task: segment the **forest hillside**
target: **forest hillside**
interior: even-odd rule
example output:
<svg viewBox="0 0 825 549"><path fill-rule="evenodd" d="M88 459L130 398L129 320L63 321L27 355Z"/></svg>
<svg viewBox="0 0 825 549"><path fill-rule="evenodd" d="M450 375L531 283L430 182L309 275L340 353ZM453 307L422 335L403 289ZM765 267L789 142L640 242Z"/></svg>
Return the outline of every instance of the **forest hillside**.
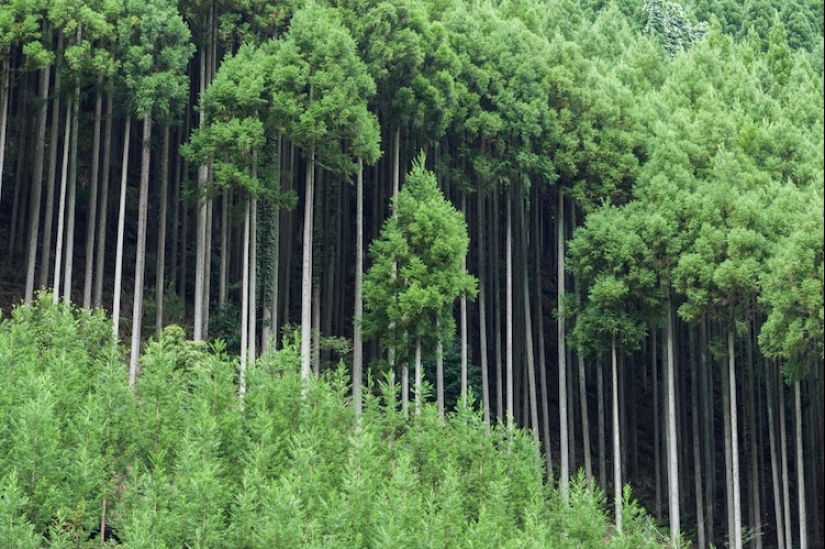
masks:
<svg viewBox="0 0 825 549"><path fill-rule="evenodd" d="M146 385L151 353L171 325L179 326L175 341L219 350L238 395L249 396L259 363L288 348L298 356L299 395L320 379L345 373L354 417L366 416L385 379L398 390L398 413L412 423L433 404L438 418L477 412L489 431L526 429L541 457L544 481L566 506L584 485L599 488L616 529L631 528L623 487L627 484L672 544L763 548L825 547L823 293L825 117L823 74L823 3L819 0L582 0L240 0L229 2L190 0L2 0L0 12L0 309L38 316L44 300L110 319L92 342L121 356L126 391ZM32 479L26 489L15 465L19 493L34 502ZM57 523L28 514L29 525L41 529ZM15 438L24 425L10 422L1 436ZM20 388L3 380L4 392Z"/></svg>

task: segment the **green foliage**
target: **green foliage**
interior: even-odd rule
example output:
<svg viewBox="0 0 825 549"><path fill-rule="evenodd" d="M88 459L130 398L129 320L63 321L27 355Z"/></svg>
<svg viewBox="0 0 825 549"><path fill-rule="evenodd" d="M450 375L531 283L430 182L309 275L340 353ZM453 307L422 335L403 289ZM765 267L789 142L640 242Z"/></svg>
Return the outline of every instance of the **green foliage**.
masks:
<svg viewBox="0 0 825 549"><path fill-rule="evenodd" d="M410 348L404 345L405 339L430 335L443 341L451 339L456 327L451 307L462 293L473 299L477 291L477 280L464 269L462 262L468 251L469 241L466 224L462 215L443 196L432 173L424 169L423 155L415 164L406 184L395 202L395 215L386 221L379 237L369 248L374 263L364 277L364 303L367 311L364 318L365 334L369 336L382 335L382 344L392 346L401 352L400 356L409 356Z"/></svg>
<svg viewBox="0 0 825 549"><path fill-rule="evenodd" d="M102 517L106 522L107 546L138 547L422 547L541 547L600 548L609 536L601 491L588 489L582 476L571 483L569 504L563 504L545 483L532 438L527 432L495 428L488 434L481 413L462 407L443 421L434 406L425 405L420 416L407 423L395 405L395 395L385 392L380 399L368 393L357 427L344 367L302 384L297 343L285 339L283 349L262 357L249 366L243 407L238 403L236 365L224 355L221 347L187 341L182 329L172 326L147 345L135 388L128 388L125 366L109 354L86 349L82 339L73 339L71 362L57 360L59 340L78 329L108 331L104 318L51 303L46 295L33 307L19 306L0 325L0 366L5 383L0 386L0 451L9 458L0 461L0 536L20 548L97 546ZM43 335L42 322L55 337L19 339L20 329Z"/></svg>

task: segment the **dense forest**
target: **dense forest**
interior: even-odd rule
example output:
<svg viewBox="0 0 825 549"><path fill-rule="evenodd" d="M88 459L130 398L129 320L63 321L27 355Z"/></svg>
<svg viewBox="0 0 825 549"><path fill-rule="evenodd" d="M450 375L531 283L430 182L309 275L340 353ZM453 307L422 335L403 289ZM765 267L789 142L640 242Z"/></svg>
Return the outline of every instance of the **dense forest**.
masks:
<svg viewBox="0 0 825 549"><path fill-rule="evenodd" d="M481 422L496 440L522 426L539 456L555 510L605 494L616 532L638 529L641 512L622 489L626 483L674 545L800 548L825 546L823 314L824 10L820 0L644 0L491 0L205 1L197 0L2 0L0 7L0 289L0 308L24 328L1 349L0 449L14 448L18 435L66 396L50 358L36 377L14 377L44 354L73 346L65 336L26 348L25 335L80 325L73 335L119 351L120 376L98 364L82 375L148 392L171 363L183 394L230 384L241 402L231 413L253 410L261 369L289 378L300 408L316 383L331 383L331 394L358 418L393 408L363 430L372 442L306 456L296 442L294 484L281 484L286 504L319 459L361 459L389 421L411 422L441 433L447 464L459 460L440 421ZM0 462L4 509L27 508L27 527L53 527L54 517L36 515L54 501L25 469L23 445ZM151 359L173 332L176 349L214 349L225 367L206 375L198 360ZM203 430L184 442L193 447L241 418L214 413L227 402L202 394ZM93 513L105 517L107 500L144 513L126 491L135 484L111 478ZM523 525L529 520L499 511L515 489L523 500L539 497L526 485L489 487L490 510ZM155 432L155 449L136 449L155 488L168 482ZM196 516L247 504L218 490ZM188 403L161 430L180 467L186 454L171 443ZM294 353L296 379L271 370L284 354ZM58 312L82 316L62 323L42 319ZM347 412L329 412L340 436ZM378 532L354 543L382 547ZM106 413L87 404L84 422ZM457 480L449 470L431 489ZM107 384L109 401L126 398ZM209 448L232 464L224 447ZM80 384L76 398L96 391Z"/></svg>

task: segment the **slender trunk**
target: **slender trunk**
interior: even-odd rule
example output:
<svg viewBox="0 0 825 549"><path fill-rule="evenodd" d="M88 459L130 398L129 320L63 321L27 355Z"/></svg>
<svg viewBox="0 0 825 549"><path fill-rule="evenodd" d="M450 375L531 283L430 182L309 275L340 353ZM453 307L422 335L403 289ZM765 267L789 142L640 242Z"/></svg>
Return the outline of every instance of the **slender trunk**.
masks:
<svg viewBox="0 0 825 549"><path fill-rule="evenodd" d="M523 288L524 321L525 325L525 343L527 359L528 388L530 407L530 414L533 438L537 455L539 451L539 427L534 348L529 285L527 254L529 246L527 228L525 217L524 198L519 198L521 243L521 259Z"/></svg>
<svg viewBox="0 0 825 549"><path fill-rule="evenodd" d="M71 99L66 113L63 156L62 163L57 226L55 260L53 284L53 303L57 304L59 300L60 284L61 280L64 238L65 236L64 231L66 208L68 180L68 170L73 109Z"/></svg>
<svg viewBox="0 0 825 549"><path fill-rule="evenodd" d="M512 263L513 259L512 248L512 197L512 191L507 190L506 235L506 279L505 283L506 289L506 341L505 345L506 363L506 378L507 406L506 410L508 430L514 428L514 398L513 375L513 278Z"/></svg>
<svg viewBox="0 0 825 549"><path fill-rule="evenodd" d="M651 325L652 341L652 355L651 368L653 403L653 408L654 446L653 450L654 456L655 509L657 521L662 519L661 474L661 467L660 456L661 452L660 429L661 420L660 419L659 400L658 367L658 345L657 338L658 330L655 325Z"/></svg>
<svg viewBox="0 0 825 549"><path fill-rule="evenodd" d="M559 410L560 432L560 486L562 493L562 499L566 504L568 500L569 470L569 436L568 429L566 343L565 323L563 302L565 297L565 272L564 251L565 247L564 224L564 197L561 186L557 184L558 199L557 210L557 308L558 315L557 326L557 336L559 371ZM613 420L618 422L618 416Z"/></svg>
<svg viewBox="0 0 825 549"><path fill-rule="evenodd" d="M494 291L491 294L491 305L494 312L495 363L496 370L496 411L498 420L501 424L505 415L504 406L504 394L502 350L501 309L500 270L496 261L492 268L492 287ZM499 193L495 191L492 195L491 205L492 211L491 217L496 221L492 224L492 257L499 258L500 232L500 208Z"/></svg>
<svg viewBox="0 0 825 549"><path fill-rule="evenodd" d="M2 57L5 61L3 63L2 73L0 73L0 205L2 202L2 174L4 173L5 155L6 142L8 119L8 112L10 89L10 71L11 65L10 44L5 47Z"/></svg>
<svg viewBox="0 0 825 549"><path fill-rule="evenodd" d="M797 379L793 384L794 394L794 410L795 414L796 454L797 481L800 549L807 549L808 545L805 491L805 482L802 429L801 394L800 383Z"/></svg>
<svg viewBox="0 0 825 549"><path fill-rule="evenodd" d="M51 135L49 147L49 165L46 188L46 200L44 218L43 246L41 252L41 270L39 280L39 286L44 289L48 283L52 258L51 252L52 248L55 190L57 175L57 169L59 142L59 128L61 97L61 61L63 46L63 33L58 31L58 61L55 66L54 95L51 118Z"/></svg>
<svg viewBox="0 0 825 549"><path fill-rule="evenodd" d="M64 302L67 306L71 301L71 290L73 278L73 269L76 211L77 180L78 170L77 155L79 123L80 88L78 83L75 88L73 104L72 124L70 144L70 164L68 196L66 227L66 241L64 285ZM78 43L80 43L80 27L78 27Z"/></svg>
<svg viewBox="0 0 825 549"><path fill-rule="evenodd" d="M749 428L746 432L748 436L750 453L750 485L749 489L750 499L750 522L755 537L750 544L753 549L762 549L763 535L761 501L762 476L758 461L759 451L759 442L757 438L760 433L761 421L757 422L758 411L756 394L758 383L754 361L753 350L755 343L756 332L748 336L747 355L747 403L746 416L750 422Z"/></svg>
<svg viewBox="0 0 825 549"><path fill-rule="evenodd" d="M164 128L161 164L161 180L158 234L157 238L156 269L156 315L155 322L156 332L159 337L163 328L164 308L165 276L166 240L167 226L168 194L169 178L168 174L169 170L170 132L169 124L165 124Z"/></svg>
<svg viewBox="0 0 825 549"><path fill-rule="evenodd" d="M735 520L733 510L733 485L731 473L732 467L732 459L730 411L730 381L729 369L722 367L722 398L724 433L725 479L725 493L726 511L727 519L726 523L727 543L731 548L735 545L733 529Z"/></svg>
<svg viewBox="0 0 825 549"><path fill-rule="evenodd" d="M50 76L50 67L44 67L41 71L41 75L38 92L40 107L38 111L33 174L29 237L27 265L27 273L25 293L25 304L30 305L33 300L36 258L38 249L43 169L43 160L45 153L45 140L47 109L48 104L47 99Z"/></svg>
<svg viewBox="0 0 825 549"><path fill-rule="evenodd" d="M222 190L221 209L221 218L220 257L218 301L219 308L223 308L226 301L227 295L229 259L230 253L228 248L229 238L229 206L230 194L228 189Z"/></svg>
<svg viewBox="0 0 825 549"><path fill-rule="evenodd" d="M491 421L490 412L490 402L487 327L486 292L486 266L484 232L484 202L481 188L477 193L477 243L479 286L479 298L478 302L479 318L479 334L480 358L482 381L482 400L483 416L486 428L489 433Z"/></svg>
<svg viewBox="0 0 825 549"><path fill-rule="evenodd" d="M734 549L742 549L742 530L739 459L738 436L738 420L736 390L735 356L734 351L734 333L732 327L728 332L728 344L729 391L731 442L731 468L733 496L733 517L734 521L732 531L733 535Z"/></svg>
<svg viewBox="0 0 825 549"><path fill-rule="evenodd" d="M550 432L549 397L546 368L546 354L543 317L543 303L541 287L541 260L543 247L542 226L540 219L541 208L536 208L535 251L534 270L535 296L537 323L539 363L538 365L541 396L542 420L542 434L545 456L545 466L548 482L553 482L553 469L551 455ZM538 204L538 191L536 191L536 204Z"/></svg>
<svg viewBox="0 0 825 549"><path fill-rule="evenodd" d="M691 362L691 418L693 453L693 465L697 531L699 549L705 549L707 545L705 532L701 458L701 444L699 418L698 376L699 372L695 358ZM690 327L690 350L696 350L694 328Z"/></svg>
<svg viewBox="0 0 825 549"><path fill-rule="evenodd" d="M439 336L437 343L436 354L436 382L437 404L437 409L440 417L443 421L445 410L444 385L443 342ZM440 327L439 323L437 319L437 331Z"/></svg>
<svg viewBox="0 0 825 549"><path fill-rule="evenodd" d="M88 215L86 233L86 242L85 246L86 252L83 300L83 308L89 310L92 305L93 271L95 252L94 246L95 238L95 230L97 222L99 178L99 166L102 110L103 99L101 87L103 78L98 78L98 89L95 102L92 152Z"/></svg>
<svg viewBox="0 0 825 549"><path fill-rule="evenodd" d="M586 375L584 358L581 353L577 353L578 357L579 392L582 427L583 447L585 471L588 488L592 488L592 461L590 443L590 432L587 405Z"/></svg>
<svg viewBox="0 0 825 549"><path fill-rule="evenodd" d="M356 182L356 254L354 300L353 345L353 399L355 403L356 416L360 416L362 409L363 357L363 349L361 320L363 316L363 274L364 252L364 199L363 176L363 161L359 158L358 165L358 172Z"/></svg>
<svg viewBox="0 0 825 549"><path fill-rule="evenodd" d="M776 425L774 409L775 403L775 394L777 378L774 371L775 365L771 364L768 369L769 375L769 380L766 387L767 393L767 405L768 419L769 441L771 461L771 471L774 506L774 517L776 525L777 539L777 545L778 549L785 549L785 532L784 515L782 505L782 498L781 487L782 482L779 461L779 455L776 438Z"/></svg>
<svg viewBox="0 0 825 549"><path fill-rule="evenodd" d="M133 386L136 379L138 357L139 359L142 330L143 304L143 293L145 273L147 229L148 221L148 203L151 149L150 143L151 139L152 115L148 113L143 122L140 182L138 214L137 243L135 270L131 348L129 385Z"/></svg>
<svg viewBox="0 0 825 549"><path fill-rule="evenodd" d="M128 171L130 141L131 121L131 116L127 115L125 123L123 153L121 171L121 183L119 205L118 223L113 300L112 314L113 330L113 337L115 342L119 342L119 331L121 298L123 255L123 244L125 228L127 177Z"/></svg>
<svg viewBox="0 0 825 549"><path fill-rule="evenodd" d="M468 379L468 330L467 307L467 297L465 293L460 296L460 306L461 358L461 401L462 407L467 407ZM461 200L461 208L462 214L466 217L467 213L466 192L462 191ZM462 261L462 269L465 273L467 269L466 254Z"/></svg>
<svg viewBox="0 0 825 549"><path fill-rule="evenodd" d="M672 304L670 300L670 290L669 286L666 290L667 308L667 384L668 428L667 440L668 444L668 477L670 481L669 488L669 516L671 545L677 548L680 534L680 525L678 459L675 375L675 357L673 315Z"/></svg>
<svg viewBox="0 0 825 549"><path fill-rule="evenodd" d="M792 526L790 510L790 477L788 469L787 431L786 427L785 408L784 381L783 376L780 372L778 388L779 396L779 412L781 463L784 519L785 531L785 544L787 548L793 547L792 542Z"/></svg>
<svg viewBox="0 0 825 549"><path fill-rule="evenodd" d="M703 421L705 438L704 457L706 476L706 515L706 531L709 545L714 543L714 505L710 503L715 501L715 466L714 407L712 365L708 357L708 338L707 334L708 326L707 320L703 318L700 322L700 360L703 373L702 386L703 404Z"/></svg>
<svg viewBox="0 0 825 549"><path fill-rule="evenodd" d="M302 298L301 309L301 372L302 380L306 383L309 379L311 368L311 304L312 282L312 234L313 196L315 161L314 148L310 148L306 170L303 233L302 279L301 294ZM310 101L312 94L310 89Z"/></svg>
<svg viewBox="0 0 825 549"><path fill-rule="evenodd" d="M621 453L619 415L619 404L617 363L616 348L616 340L614 335L611 342L612 401L613 451L613 467L615 522L617 531L621 534L622 530L622 494Z"/></svg>
<svg viewBox="0 0 825 549"><path fill-rule="evenodd" d="M257 219L258 213L257 198L253 197L250 202L249 271L249 290L248 305L249 309L248 316L248 361L253 364L257 356L257 318L256 316L257 294ZM253 164L253 178L257 178L257 168Z"/></svg>
<svg viewBox="0 0 825 549"><path fill-rule="evenodd" d="M606 436L604 400L604 382L603 367L600 356L597 368L597 375L598 427L599 476L602 490L606 490L607 484L606 461L606 453L605 444Z"/></svg>
<svg viewBox="0 0 825 549"><path fill-rule="evenodd" d="M95 270L95 283L93 304L95 308L100 308L102 304L103 275L105 262L108 214L108 202L110 179L110 164L112 133L113 93L110 92L107 97L106 110L106 119L104 131L101 182L100 213L98 221L97 246L97 252Z"/></svg>
<svg viewBox="0 0 825 549"><path fill-rule="evenodd" d="M208 218L206 204L206 189L208 178L208 166L202 164L198 169L198 184L196 242L195 273L194 318L193 340L200 341L204 339L204 326L206 321L204 313L204 304L207 298L208 290L206 286L206 269L210 254L207 244ZM207 86L206 61L206 55L202 50L199 61L199 97L202 97ZM199 111L199 127L203 127L205 120L205 110L201 103ZM210 9L209 20L210 30L212 13ZM207 37L208 42L211 37Z"/></svg>
<svg viewBox="0 0 825 549"><path fill-rule="evenodd" d="M250 199L246 198L244 202L244 214L243 235L242 258L241 327L241 349L239 383L239 393L242 399L246 391L246 370L248 358L249 314L249 304L250 238Z"/></svg>
<svg viewBox="0 0 825 549"><path fill-rule="evenodd" d="M421 335L416 335L415 354L415 389L414 387L415 395L415 415L421 415L423 381L422 370Z"/></svg>

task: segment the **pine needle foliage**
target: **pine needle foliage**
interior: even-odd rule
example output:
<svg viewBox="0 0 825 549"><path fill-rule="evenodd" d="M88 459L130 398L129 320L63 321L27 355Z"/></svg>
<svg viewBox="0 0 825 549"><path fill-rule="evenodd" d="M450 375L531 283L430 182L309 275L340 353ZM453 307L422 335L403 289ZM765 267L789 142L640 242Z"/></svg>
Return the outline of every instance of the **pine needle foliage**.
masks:
<svg viewBox="0 0 825 549"><path fill-rule="evenodd" d="M266 548L293 547L383 548L658 547L638 534L645 515L634 506L624 538L613 538L600 490L589 490L583 478L573 481L567 506L545 482L530 433L494 428L488 433L481 415L472 406L460 407L443 421L433 405L424 406L420 415L405 421L389 384L378 383L365 398L364 412L356 421L345 367L301 383L298 342L285 339L281 350L267 354L250 366L242 407L237 392L238 365L219 343L209 347L186 340L180 327L169 327L146 347L135 387L127 386L127 368L109 336L105 317L63 305L53 305L46 295L32 306L19 305L0 325L0 467L0 538L4 547L141 547Z"/></svg>

